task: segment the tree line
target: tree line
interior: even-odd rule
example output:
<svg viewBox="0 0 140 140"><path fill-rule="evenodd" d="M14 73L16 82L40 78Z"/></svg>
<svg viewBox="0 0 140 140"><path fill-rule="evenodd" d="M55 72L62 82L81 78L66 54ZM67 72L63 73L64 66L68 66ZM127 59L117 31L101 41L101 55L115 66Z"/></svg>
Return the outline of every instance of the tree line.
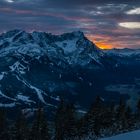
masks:
<svg viewBox="0 0 140 140"><path fill-rule="evenodd" d="M31 124L22 111L20 113L15 121L11 121L7 120L6 113L5 109L1 109L0 112L0 140L86 140L84 139L94 140L98 139L100 137L105 137L110 136L129 131L135 130L140 128L140 100L139 100L135 109L135 111L130 108L123 100L120 100L119 104L115 105L114 103L106 104L105 104L103 100L98 96L94 102L91 106L87 113L86 112L83 116L79 116L73 104L68 104L66 103L62 100L59 105L55 113L54 121L49 121L46 116L46 114L43 108L39 107L36 112L33 121L32 120Z"/></svg>

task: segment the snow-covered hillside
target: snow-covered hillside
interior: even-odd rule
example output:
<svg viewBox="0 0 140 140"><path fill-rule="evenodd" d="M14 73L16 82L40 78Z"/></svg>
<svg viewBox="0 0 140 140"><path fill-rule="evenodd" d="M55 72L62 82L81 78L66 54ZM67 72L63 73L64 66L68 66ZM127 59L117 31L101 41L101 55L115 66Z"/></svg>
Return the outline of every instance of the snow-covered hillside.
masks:
<svg viewBox="0 0 140 140"><path fill-rule="evenodd" d="M79 76L72 67L85 67L92 66L92 68L102 67L102 63L101 60L104 54L97 46L86 38L83 33L79 31L70 33L66 33L61 35L53 35L49 33L41 32L34 32L30 33L25 31L19 30L14 30L6 32L0 35L0 97L0 107L12 107L18 105L22 105L29 106L37 104L38 101L46 105L55 107L55 103L59 102L59 97L56 93L61 91L62 92L66 91L75 94L75 87L79 84L78 81L83 80L82 76ZM73 79L77 79L77 81L72 81ZM91 85L90 81L86 82ZM66 75L72 75L69 77Z"/></svg>
<svg viewBox="0 0 140 140"><path fill-rule="evenodd" d="M124 82L128 85L134 81L133 85L139 86L139 82L140 76L139 75L140 62L137 54L136 59L129 58L122 59L117 51L114 50L106 51L105 52L97 47L94 43L90 41L86 38L82 32L78 31L69 33L65 33L61 35L55 35L48 33L35 31L31 33L25 31L19 30L13 30L1 34L0 37L0 107L15 107L19 105L27 107L37 105L39 101L44 105L56 107L59 101L59 97L62 96L67 100L75 101L78 107L83 105L87 107L100 92L101 96L102 94L105 101L113 97L116 102L116 98L110 94L111 95L106 96L106 92L116 92L114 91L109 91L107 87L119 81ZM125 72L124 71L124 67L126 76L122 78L120 75L121 71ZM121 50L125 53L134 52L131 50ZM131 92L128 96L133 99ZM114 52L113 54L110 52ZM125 67L127 63L127 67Z"/></svg>
<svg viewBox="0 0 140 140"><path fill-rule="evenodd" d="M140 49L133 49L126 48L122 49L113 49L105 50L103 51L109 55L112 55L122 57L135 57L133 56L137 57L135 56L140 57Z"/></svg>
<svg viewBox="0 0 140 140"><path fill-rule="evenodd" d="M140 140L140 130L138 130L136 131L130 132L122 134L115 136L107 138L99 139L102 140Z"/></svg>
<svg viewBox="0 0 140 140"><path fill-rule="evenodd" d="M92 61L94 61L100 64L100 57L104 56L103 55L103 52L94 44L87 39L82 32L78 31L77 32L67 33L60 35L54 35L47 33L41 32L37 32L29 33L24 31L18 30L14 30L1 34L0 37L0 57L5 57L8 55L17 56L26 55L30 57L38 59L42 56L46 55L50 60L59 59L69 64L74 65L72 64L86 65Z"/></svg>

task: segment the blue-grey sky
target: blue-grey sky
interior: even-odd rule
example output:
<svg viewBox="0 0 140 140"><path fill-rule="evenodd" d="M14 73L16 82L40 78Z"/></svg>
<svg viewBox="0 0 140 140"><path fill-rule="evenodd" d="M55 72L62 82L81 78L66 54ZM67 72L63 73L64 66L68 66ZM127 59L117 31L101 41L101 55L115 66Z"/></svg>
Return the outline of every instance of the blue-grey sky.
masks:
<svg viewBox="0 0 140 140"><path fill-rule="evenodd" d="M114 47L119 48L140 48L140 0L69 0L71 1L65 0L0 0L0 32L4 32L9 30L16 29L16 28L28 31L33 31L33 30L49 32L56 34L60 34L66 32L70 32L74 31L79 30L83 31L88 38L96 43L99 47L104 48L110 48Z"/></svg>

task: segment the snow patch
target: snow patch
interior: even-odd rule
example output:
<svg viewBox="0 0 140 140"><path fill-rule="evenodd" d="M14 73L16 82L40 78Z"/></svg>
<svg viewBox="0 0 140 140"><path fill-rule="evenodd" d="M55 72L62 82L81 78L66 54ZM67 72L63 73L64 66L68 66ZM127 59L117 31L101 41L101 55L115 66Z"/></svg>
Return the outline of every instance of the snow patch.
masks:
<svg viewBox="0 0 140 140"><path fill-rule="evenodd" d="M4 104L0 103L0 107L11 108L16 106L16 103L14 103Z"/></svg>
<svg viewBox="0 0 140 140"><path fill-rule="evenodd" d="M56 101L60 101L60 97L58 96L56 97L50 96L50 98L56 100Z"/></svg>
<svg viewBox="0 0 140 140"><path fill-rule="evenodd" d="M36 103L34 101L30 100L28 96L25 96L21 94L18 94L16 98L19 100L21 100L28 103Z"/></svg>
<svg viewBox="0 0 140 140"><path fill-rule="evenodd" d="M16 99L10 97L4 94L0 91L0 96L13 101L16 101Z"/></svg>
<svg viewBox="0 0 140 140"><path fill-rule="evenodd" d="M115 136L107 138L99 139L102 140L140 140L140 130L136 130L136 131L126 133Z"/></svg>
<svg viewBox="0 0 140 140"><path fill-rule="evenodd" d="M76 43L78 39L77 38L73 40L66 40L62 42L55 42L56 45L64 50L65 55L66 54L74 52L77 48L76 47Z"/></svg>
<svg viewBox="0 0 140 140"><path fill-rule="evenodd" d="M33 90L36 91L37 95L41 102L43 102L45 105L46 103L44 99L42 94L45 94L46 96L46 93L39 89L29 84L26 80L22 79L17 75L16 74L16 78L23 83L28 87Z"/></svg>
<svg viewBox="0 0 140 140"><path fill-rule="evenodd" d="M1 72L0 75L0 79L1 81L4 77L6 73L7 72Z"/></svg>
<svg viewBox="0 0 140 140"><path fill-rule="evenodd" d="M18 61L16 62L11 66L9 66L9 67L12 73L13 72L17 72L21 74L25 74L26 67L23 65Z"/></svg>
<svg viewBox="0 0 140 140"><path fill-rule="evenodd" d="M88 113L87 112L83 110L77 110L77 112L84 114Z"/></svg>

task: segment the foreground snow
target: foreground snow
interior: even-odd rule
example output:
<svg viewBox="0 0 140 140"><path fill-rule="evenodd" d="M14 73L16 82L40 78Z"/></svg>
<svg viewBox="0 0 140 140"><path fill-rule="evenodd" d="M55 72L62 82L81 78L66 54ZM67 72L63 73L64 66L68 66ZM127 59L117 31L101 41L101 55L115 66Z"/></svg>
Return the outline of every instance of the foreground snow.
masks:
<svg viewBox="0 0 140 140"><path fill-rule="evenodd" d="M140 130L136 130L138 131L129 132L129 133L122 134L115 136L107 138L100 139L103 140L140 140Z"/></svg>

